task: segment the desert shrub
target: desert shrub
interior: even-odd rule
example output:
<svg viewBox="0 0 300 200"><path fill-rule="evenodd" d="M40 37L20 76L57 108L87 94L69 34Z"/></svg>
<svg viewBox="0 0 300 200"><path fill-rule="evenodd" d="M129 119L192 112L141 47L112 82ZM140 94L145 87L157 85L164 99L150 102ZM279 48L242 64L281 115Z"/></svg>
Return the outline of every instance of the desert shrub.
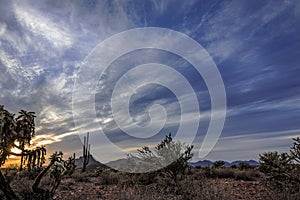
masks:
<svg viewBox="0 0 300 200"><path fill-rule="evenodd" d="M255 168L248 163L246 162L241 162L239 164L238 162L237 168L240 170L244 170L253 169Z"/></svg>
<svg viewBox="0 0 300 200"><path fill-rule="evenodd" d="M23 199L30 200L32 200L36 198L36 194L32 191L31 185L33 184L33 180L29 180L28 178L24 177L21 178L13 180L12 185L11 183L12 187L18 196L19 196Z"/></svg>
<svg viewBox="0 0 300 200"><path fill-rule="evenodd" d="M290 151L291 155L291 157L295 162L296 163L300 164L300 139L299 137L297 138L292 139L294 140L294 141L293 145ZM299 168L299 165L298 166Z"/></svg>
<svg viewBox="0 0 300 200"><path fill-rule="evenodd" d="M234 177L236 180L253 181L258 179L262 176L261 175L258 171L252 170L235 170L234 173Z"/></svg>
<svg viewBox="0 0 300 200"><path fill-rule="evenodd" d="M134 182L138 184L144 185L148 185L153 183L157 180L156 178L160 175L156 172L150 172L146 173L140 173L134 174Z"/></svg>
<svg viewBox="0 0 300 200"><path fill-rule="evenodd" d="M235 178L235 171L233 169L229 168L218 168L216 169L212 169L212 171L213 177L222 178Z"/></svg>
<svg viewBox="0 0 300 200"><path fill-rule="evenodd" d="M177 142L173 141L171 134L169 134L156 146L154 150L152 150L148 147L143 147L140 149L138 149L138 154L136 158L140 161L138 166L136 162L133 164L127 163L129 167L135 166L136 167L132 172L143 172L141 173L155 171L158 169L161 169L157 172L164 176L170 177L177 182L177 178L180 178L187 173L189 169L188 162L192 157L193 155L191 152L194 146L190 145L185 145L178 141ZM128 160L130 163L130 156Z"/></svg>
<svg viewBox="0 0 300 200"><path fill-rule="evenodd" d="M235 165L231 165L230 168L235 169L239 168L236 166L238 165L233 164Z"/></svg>
<svg viewBox="0 0 300 200"><path fill-rule="evenodd" d="M204 171L204 176L208 178L210 178L214 177L214 175L212 171L212 168L208 167L205 167L201 169L205 170Z"/></svg>
<svg viewBox="0 0 300 200"><path fill-rule="evenodd" d="M194 168L190 170L192 171L191 172L190 176L197 180L202 179L207 177L206 174L206 170L203 168Z"/></svg>
<svg viewBox="0 0 300 200"><path fill-rule="evenodd" d="M212 167L215 168L217 168L224 167L225 163L224 161L220 160L214 162Z"/></svg>
<svg viewBox="0 0 300 200"><path fill-rule="evenodd" d="M18 169L18 165L16 164L9 164L7 168L5 169L8 169L12 171L17 171Z"/></svg>
<svg viewBox="0 0 300 200"><path fill-rule="evenodd" d="M179 194L182 198L183 199L201 199L205 200L216 199L227 199L229 200L234 198L225 190L215 185L209 180L204 178L203 179L195 180L191 178L193 177L189 177L184 179L183 180L179 186Z"/></svg>
<svg viewBox="0 0 300 200"><path fill-rule="evenodd" d="M87 175L90 177L97 177L101 175L101 173L106 169L103 167L93 167L95 168L91 168L87 171Z"/></svg>
<svg viewBox="0 0 300 200"><path fill-rule="evenodd" d="M113 172L110 170L106 170L102 172L99 177L100 179L100 183L103 185L114 185L118 184L119 180L119 178L118 174Z"/></svg>
<svg viewBox="0 0 300 200"><path fill-rule="evenodd" d="M1 190L0 193L0 199L5 199L5 196Z"/></svg>
<svg viewBox="0 0 300 200"><path fill-rule="evenodd" d="M1 169L1 171L7 182L7 183L11 183L12 181L15 177L17 173L17 171L13 169L7 168L3 169Z"/></svg>
<svg viewBox="0 0 300 200"><path fill-rule="evenodd" d="M16 177L19 178L25 178L25 177L31 180L34 180L43 169L44 168L40 167L38 168L34 168L29 171L27 170L25 170L17 172Z"/></svg>
<svg viewBox="0 0 300 200"><path fill-rule="evenodd" d="M261 177L261 173L258 171L254 169L245 170L241 170L229 167L224 167L220 168L206 168L202 174L207 178L227 178L239 180L250 181L256 180L260 178Z"/></svg>
<svg viewBox="0 0 300 200"><path fill-rule="evenodd" d="M46 198L44 198L39 194L38 194L33 191L31 186L33 185L34 181L35 180L31 180L26 177L19 177L18 179L14 179L11 184L12 186L12 188L18 196L19 197L22 199L27 200L39 200L39 199L43 200ZM47 176L43 178L40 183L40 187L46 189L50 189L51 178L48 176Z"/></svg>
<svg viewBox="0 0 300 200"><path fill-rule="evenodd" d="M76 182L89 182L89 177L86 175L88 174L78 173L79 172L75 173L72 175L72 177L75 181Z"/></svg>
<svg viewBox="0 0 300 200"><path fill-rule="evenodd" d="M300 195L300 150L299 152L300 146L300 138L292 139L295 141L293 146L291 149L290 154L286 153L271 152L267 152L260 155L260 170L267 175L266 184L270 191L276 191L280 195L290 194L288 195L296 194Z"/></svg>

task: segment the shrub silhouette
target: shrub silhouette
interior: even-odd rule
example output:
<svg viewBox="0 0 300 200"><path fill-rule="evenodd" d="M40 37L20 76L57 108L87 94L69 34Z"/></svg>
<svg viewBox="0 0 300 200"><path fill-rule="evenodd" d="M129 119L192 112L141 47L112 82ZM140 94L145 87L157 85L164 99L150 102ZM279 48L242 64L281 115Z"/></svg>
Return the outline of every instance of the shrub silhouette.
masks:
<svg viewBox="0 0 300 200"><path fill-rule="evenodd" d="M293 146L290 151L292 159L294 159L295 162L299 164L300 164L300 139L299 137L297 138L293 138L294 141Z"/></svg>
<svg viewBox="0 0 300 200"><path fill-rule="evenodd" d="M178 141L177 142L173 141L171 134L169 134L152 150L148 147L145 146L138 150L138 155L137 157L141 163L138 167L138 171L144 172L141 170L150 171L155 171L159 169L158 173L161 173L171 178L175 181L177 181L179 175L184 175L187 171L189 169L188 162L192 157L193 155L191 152L193 148L193 145L185 145Z"/></svg>
<svg viewBox="0 0 300 200"><path fill-rule="evenodd" d="M290 151L290 154L286 153L271 152L267 152L260 155L260 170L268 176L267 181L267 186L272 190L278 190L282 192L286 191L290 193L295 193L300 192L299 187L300 189L300 164L299 160L300 138L296 138L293 146Z"/></svg>
<svg viewBox="0 0 300 200"><path fill-rule="evenodd" d="M225 163L224 161L220 160L216 161L213 163L213 168L217 168L224 167Z"/></svg>
<svg viewBox="0 0 300 200"><path fill-rule="evenodd" d="M246 162L240 162L239 164L238 162L237 168L240 170L245 170L251 169L255 168L248 163Z"/></svg>

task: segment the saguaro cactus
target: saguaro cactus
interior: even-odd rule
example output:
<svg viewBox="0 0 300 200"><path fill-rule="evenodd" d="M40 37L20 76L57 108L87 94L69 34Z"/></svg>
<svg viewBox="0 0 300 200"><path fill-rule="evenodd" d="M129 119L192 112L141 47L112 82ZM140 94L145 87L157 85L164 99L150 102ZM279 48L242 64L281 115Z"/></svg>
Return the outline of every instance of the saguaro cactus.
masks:
<svg viewBox="0 0 300 200"><path fill-rule="evenodd" d="M86 166L88 165L90 156L90 150L89 137L89 133L88 131L87 136L84 136L83 152L83 165L82 172L85 172L86 170Z"/></svg>

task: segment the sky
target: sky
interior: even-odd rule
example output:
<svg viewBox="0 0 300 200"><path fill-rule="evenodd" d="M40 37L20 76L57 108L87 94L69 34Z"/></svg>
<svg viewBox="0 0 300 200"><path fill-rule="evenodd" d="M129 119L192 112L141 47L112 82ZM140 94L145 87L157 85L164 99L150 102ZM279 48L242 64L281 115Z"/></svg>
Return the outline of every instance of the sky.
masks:
<svg viewBox="0 0 300 200"><path fill-rule="evenodd" d="M219 110L212 110L211 94L205 77L201 76L190 62L173 52L152 48L138 49L119 56L101 73L97 73L101 67L86 64L102 43L120 33L138 28L156 27L176 31L189 37L199 44L215 64L222 79L226 94L226 118L220 137L211 152L202 159L221 160L238 160L259 159L259 153L271 151L287 152L292 144L292 138L300 136L300 3L296 0L274 1L209 1L195 0L185 1L157 0L115 1L96 0L60 1L0 0L0 103L9 111L15 113L22 109L37 112L35 145L45 145L49 152L63 150L67 155L76 152L77 156L81 155L82 143L80 139L87 131L91 133L92 152L100 162L107 162L119 158L107 149L113 144L122 149L124 153L132 152L144 145L152 146L158 143L170 131L174 136L182 124L195 135L193 142L195 155L194 160L200 159L197 155L210 124L212 116L219 116ZM79 107L74 106L74 92L79 79L83 85L95 86L86 92L95 95ZM172 43L188 51L190 46L179 43L172 37L167 37L163 40L151 41L154 45ZM108 52L118 51L112 46L119 45L127 49L135 45L134 40L121 43L114 41L106 46ZM170 67L165 71L157 65L147 66L142 64L159 63ZM92 100L95 113L91 115L87 110ZM83 76L87 68L90 76L94 75L95 81ZM129 87L137 83L136 90L129 95ZM169 87L177 87L183 96L179 96ZM188 105L196 99L183 113L181 103ZM113 114L112 99L118 106ZM199 126L196 132L191 131L194 123ZM114 99L114 88L121 87ZM100 63L105 56L97 54ZM122 108L129 108L128 114ZM82 93L81 98L89 98ZM103 135L109 139L103 141ZM143 40L150 39L144 35ZM211 80L217 79L212 75ZM199 105L200 113L196 109Z"/></svg>

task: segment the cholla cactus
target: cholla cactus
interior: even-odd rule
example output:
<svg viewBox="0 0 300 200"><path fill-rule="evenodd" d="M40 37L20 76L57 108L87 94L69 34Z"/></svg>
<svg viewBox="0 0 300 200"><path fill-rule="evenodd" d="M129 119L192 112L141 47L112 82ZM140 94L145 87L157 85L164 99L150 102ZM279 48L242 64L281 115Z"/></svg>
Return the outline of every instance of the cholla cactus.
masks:
<svg viewBox="0 0 300 200"><path fill-rule="evenodd" d="M274 189L282 191L288 189L290 194L291 193L299 192L300 184L300 166L299 159L300 139L292 139L295 140L294 146L291 148L290 155L287 153L269 152L260 155L260 170L268 176L267 181L267 185L270 189Z"/></svg>
<svg viewBox="0 0 300 200"><path fill-rule="evenodd" d="M32 139L35 135L34 112L28 112L21 110L18 117L4 109L4 106L0 105L0 167L5 164L6 160L12 155L21 157L20 169L22 170L23 166L27 166L28 170L35 168L41 168L45 161L46 150L44 146L29 149L30 143ZM59 184L62 177L66 174L70 174L69 170L74 170L75 161L75 157L67 161L62 160L63 152L55 152L50 158L50 164L40 172L40 174L36 178L32 187L33 191L39 195L40 199L48 199L52 197ZM19 199L12 189L0 170L0 188L3 192L8 200L17 200ZM47 173L50 169L50 175L52 179L50 190L45 190L38 187L41 180ZM16 153L11 150L14 148L20 150L20 153Z"/></svg>
<svg viewBox="0 0 300 200"><path fill-rule="evenodd" d="M40 194L40 197L41 195L43 199L50 199L54 196L55 192L58 187L60 183L62 178L66 175L70 175L74 172L75 166L75 153L73 157L69 157L69 159L65 161L62 158L64 153L60 152L54 152L50 157L50 163L37 177L32 187L33 191L36 193ZM51 183L50 184L50 189L48 190L39 187L40 182L47 172L50 172Z"/></svg>
<svg viewBox="0 0 300 200"><path fill-rule="evenodd" d="M45 150L43 147L34 149L26 149L26 147L29 147L32 139L35 135L35 127L34 118L36 117L33 112L29 112L21 110L18 117L11 113L6 110L3 105L0 105L0 167L5 164L6 160L12 155L21 157L21 164L20 168L27 163L28 168L35 167L38 163L39 165L44 161ZM12 190L0 171L0 188L4 193L7 199L19 199ZM16 153L12 151L13 147L21 151L21 153Z"/></svg>
<svg viewBox="0 0 300 200"><path fill-rule="evenodd" d="M293 145L293 146L290 151L291 153L292 158L298 163L300 164L300 139L299 137L297 138L293 138L294 142L295 141Z"/></svg>
<svg viewBox="0 0 300 200"><path fill-rule="evenodd" d="M34 150L24 150L21 158L21 162L20 170L22 170L22 168L21 166L26 165L27 165L27 170L30 171L35 168L41 168L42 166L45 162L46 148L43 146L39 147L38 147Z"/></svg>
<svg viewBox="0 0 300 200"><path fill-rule="evenodd" d="M74 152L73 156L70 156L67 161L64 162L64 166L66 169L66 170L65 174L68 175L72 175L74 172L76 167L75 162L75 154Z"/></svg>

